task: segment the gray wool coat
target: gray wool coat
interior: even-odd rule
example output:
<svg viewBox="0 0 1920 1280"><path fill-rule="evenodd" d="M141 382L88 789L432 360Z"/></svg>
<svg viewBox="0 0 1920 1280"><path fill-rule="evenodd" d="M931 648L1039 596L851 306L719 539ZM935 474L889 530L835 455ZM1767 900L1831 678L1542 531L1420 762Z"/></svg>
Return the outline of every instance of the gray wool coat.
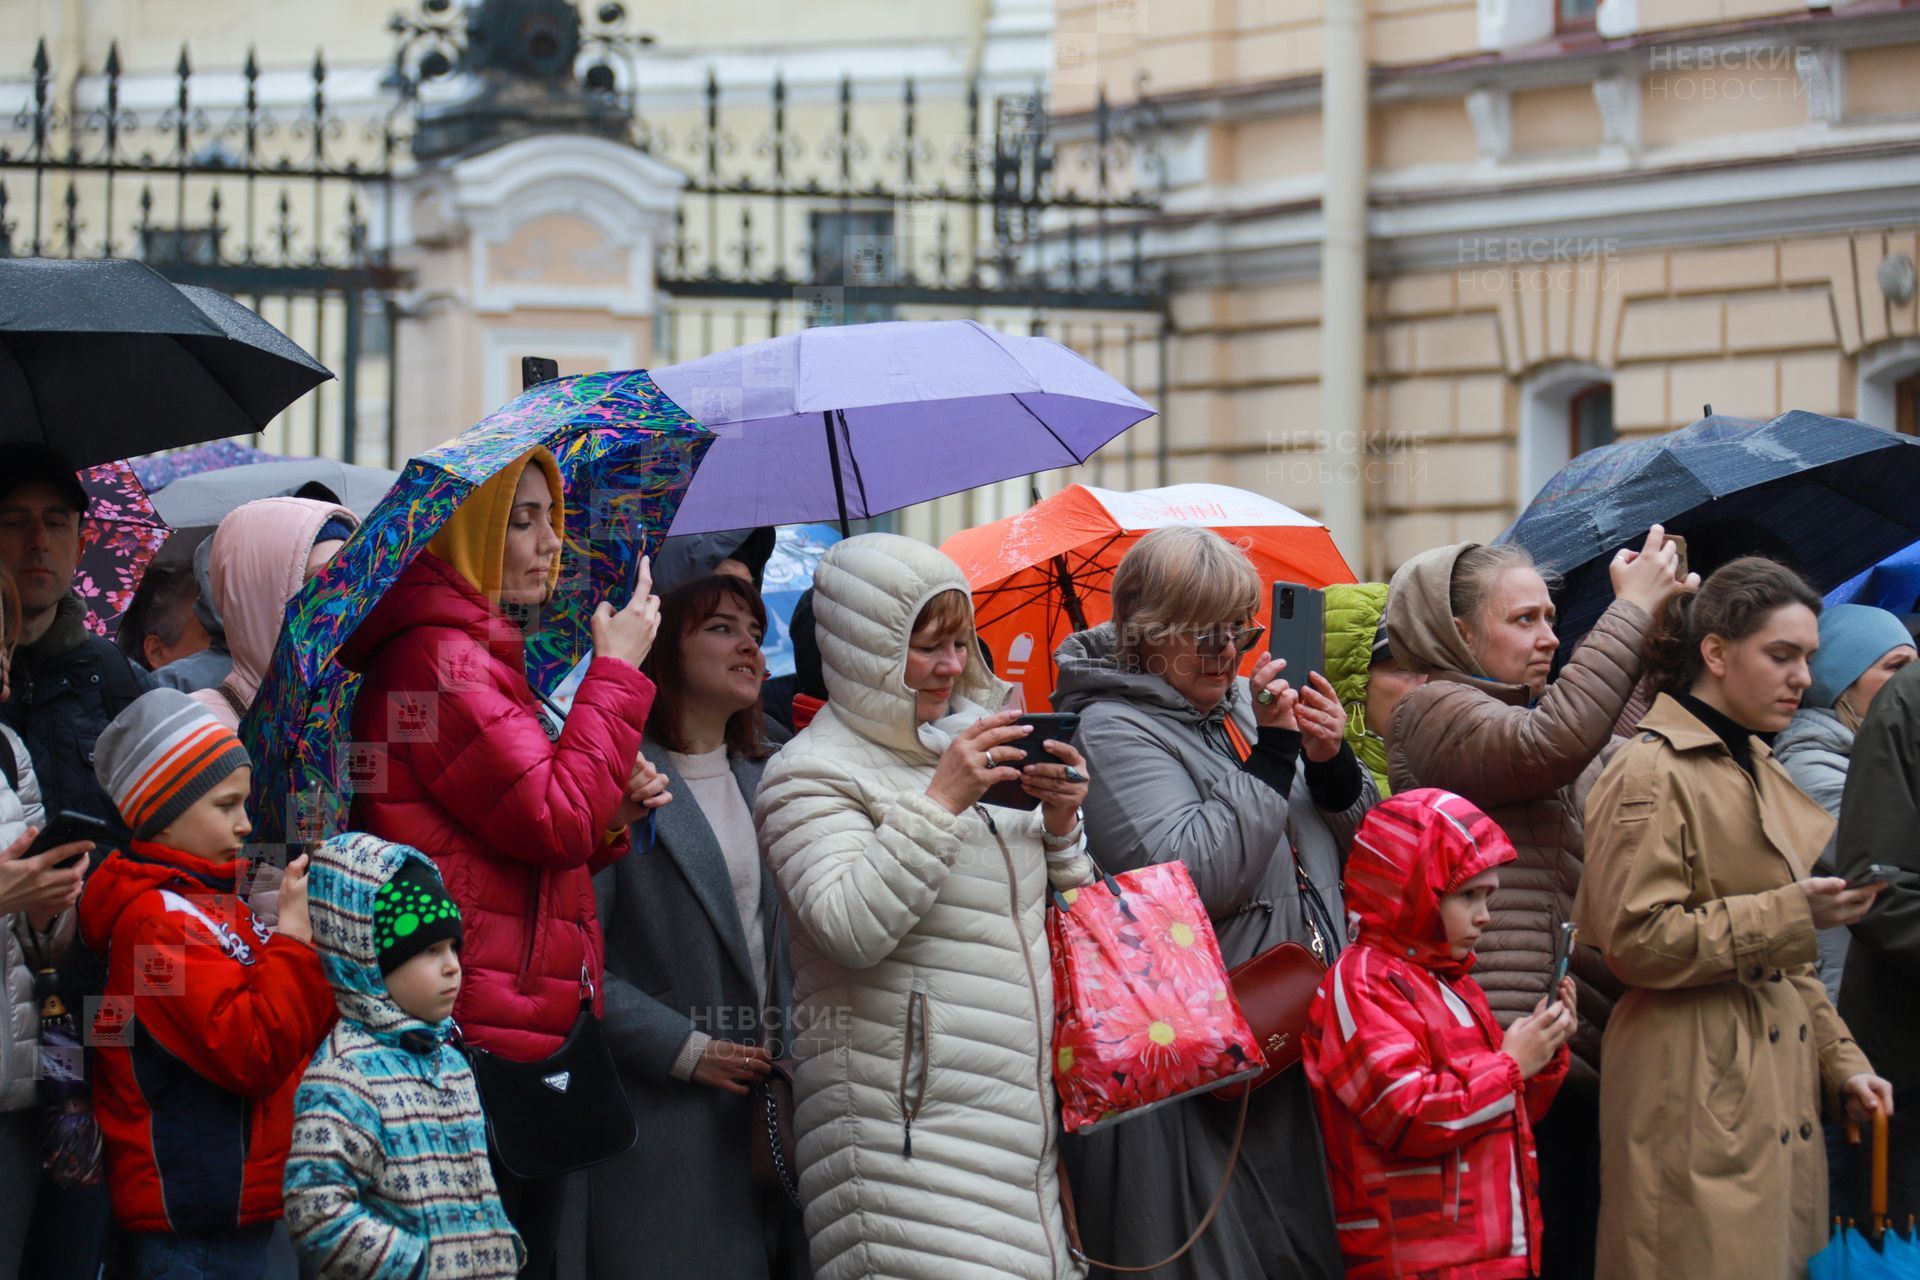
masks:
<svg viewBox="0 0 1920 1280"><path fill-rule="evenodd" d="M697 1028L718 1039L760 1043L762 1018L748 951L722 850L686 783L672 767L662 746L648 738L643 754L667 776L674 801L656 811L656 844L646 850L642 827L636 827L634 851L594 877L605 947L604 1027L641 1132L635 1148L577 1178L560 1274L605 1280L640 1275L805 1280L811 1275L799 1212L782 1196L763 1194L750 1180L750 1099L672 1077L670 1070L690 1032ZM766 945L776 962L770 1005L783 1028L791 1003L784 923ZM733 757L732 773L751 805L765 762ZM763 870L761 896L765 928L776 927L776 890Z"/></svg>
<svg viewBox="0 0 1920 1280"><path fill-rule="evenodd" d="M1082 715L1077 744L1088 761L1090 787L1085 813L1089 853L1111 873L1178 858L1189 868L1230 968L1284 940L1309 941L1294 869L1296 857L1343 936L1346 919L1339 884L1351 836L1378 793L1363 767L1361 796L1345 812L1325 813L1311 800L1303 759L1285 797L1242 768L1224 731L1223 718L1231 713L1250 742L1256 735L1247 682L1238 680L1221 706L1203 714L1156 676L1120 670L1113 660L1111 623L1070 637L1056 654L1061 675L1053 706ZM1185 1258L1152 1274L1160 1280L1297 1280L1333 1280L1343 1274L1319 1132L1304 1074L1296 1070L1267 1085L1253 1097L1239 1166L1219 1217ZM1101 1260L1127 1266L1148 1263L1175 1251L1200 1221L1220 1181L1238 1109L1202 1095L1085 1136L1062 1139L1087 1252Z"/></svg>
<svg viewBox="0 0 1920 1280"><path fill-rule="evenodd" d="M1837 820L1841 811L1855 735L1829 707L1803 707L1772 743L1773 754L1799 788ZM1817 970L1830 998L1837 1004L1851 934L1842 926L1819 931L1816 940L1818 953ZM1834 875L1834 845L1830 842L1815 868L1815 874Z"/></svg>

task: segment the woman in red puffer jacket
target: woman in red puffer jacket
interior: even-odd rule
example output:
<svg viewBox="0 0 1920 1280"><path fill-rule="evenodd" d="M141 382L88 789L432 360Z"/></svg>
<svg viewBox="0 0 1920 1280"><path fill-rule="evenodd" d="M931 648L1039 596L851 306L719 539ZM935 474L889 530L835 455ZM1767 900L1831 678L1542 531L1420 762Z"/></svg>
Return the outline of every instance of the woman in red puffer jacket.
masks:
<svg viewBox="0 0 1920 1280"><path fill-rule="evenodd" d="M637 760L655 686L638 669L657 632L659 607L644 563L632 601L619 612L603 601L592 620L595 655L557 740L550 739L525 673L524 618L547 599L557 578L564 491L556 462L537 447L473 492L361 623L339 653L343 666L364 673L351 724L355 746L374 744L385 754L384 774L355 789L351 824L383 839L413 846L433 858L464 919L463 982L454 1013L469 1043L515 1061L535 1061L557 1050L577 1018L582 993L590 983L597 1011L603 957L591 876L629 851L627 826L660 797L661 782ZM527 1243L533 1275L555 1248L563 1178L531 1182L500 1176L503 1201Z"/></svg>

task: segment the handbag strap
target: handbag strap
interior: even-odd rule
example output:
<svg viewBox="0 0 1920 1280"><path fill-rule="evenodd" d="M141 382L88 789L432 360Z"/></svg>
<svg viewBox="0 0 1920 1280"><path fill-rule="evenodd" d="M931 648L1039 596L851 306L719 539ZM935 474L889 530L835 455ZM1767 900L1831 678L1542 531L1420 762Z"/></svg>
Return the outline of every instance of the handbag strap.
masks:
<svg viewBox="0 0 1920 1280"><path fill-rule="evenodd" d="M1333 948L1329 935L1322 931L1321 917L1331 929L1333 922L1323 900L1300 866L1296 852L1293 861L1293 871L1301 898L1302 913L1311 935L1311 948L1323 965L1331 965ZM1243 766L1251 756L1251 746L1234 717L1229 713L1224 718L1226 736Z"/></svg>
<svg viewBox="0 0 1920 1280"><path fill-rule="evenodd" d="M1063 1153L1056 1156L1061 1205L1068 1234L1071 1256L1078 1262L1091 1268L1115 1273L1134 1274L1153 1272L1182 1258L1194 1247L1209 1228L1223 1206L1242 1149L1252 1093L1250 1089L1242 1095L1234 1135L1215 1195L1202 1220L1178 1250L1157 1262L1142 1266L1123 1266L1091 1259L1084 1250L1072 1189Z"/></svg>

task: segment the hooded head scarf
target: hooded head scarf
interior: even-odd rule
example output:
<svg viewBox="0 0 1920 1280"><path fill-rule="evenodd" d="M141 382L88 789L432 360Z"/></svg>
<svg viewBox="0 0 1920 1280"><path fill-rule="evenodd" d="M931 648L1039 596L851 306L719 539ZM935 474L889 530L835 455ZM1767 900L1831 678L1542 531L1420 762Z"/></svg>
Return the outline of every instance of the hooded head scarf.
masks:
<svg viewBox="0 0 1920 1280"><path fill-rule="evenodd" d="M427 550L459 572L483 596L498 603L503 576L505 539L521 475L529 465L537 467L545 474L553 502L551 522L555 536L564 538L564 487L556 460L544 447L536 447L515 460L473 491L429 542ZM548 588L551 593L558 583L559 565L557 556L548 573Z"/></svg>

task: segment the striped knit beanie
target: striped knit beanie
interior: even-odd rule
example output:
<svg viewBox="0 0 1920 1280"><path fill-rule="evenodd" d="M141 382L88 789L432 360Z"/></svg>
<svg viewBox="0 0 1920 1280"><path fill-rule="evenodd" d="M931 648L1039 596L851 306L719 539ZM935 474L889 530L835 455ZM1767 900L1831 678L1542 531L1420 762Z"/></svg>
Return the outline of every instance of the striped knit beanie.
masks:
<svg viewBox="0 0 1920 1280"><path fill-rule="evenodd" d="M95 773L136 839L148 839L169 825L212 788L237 769L251 765L241 740L188 695L168 687L146 692L117 716L100 735L95 750Z"/></svg>

